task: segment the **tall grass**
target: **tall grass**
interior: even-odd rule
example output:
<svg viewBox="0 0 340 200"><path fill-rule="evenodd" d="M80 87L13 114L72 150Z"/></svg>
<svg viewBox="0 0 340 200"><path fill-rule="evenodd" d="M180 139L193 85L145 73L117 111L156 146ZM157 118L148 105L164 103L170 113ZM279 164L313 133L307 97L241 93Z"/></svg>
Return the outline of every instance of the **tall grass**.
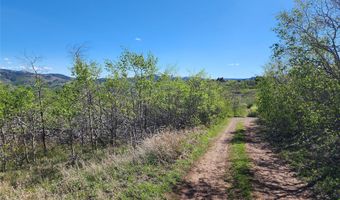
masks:
<svg viewBox="0 0 340 200"><path fill-rule="evenodd" d="M3 176L3 180L0 181L0 199L164 199L163 194L170 191L175 184L182 178L189 169L192 163L204 153L208 148L212 138L222 131L228 120L221 120L218 124L207 129L202 127L193 129L174 132L165 131L143 141L137 148L125 147L122 151L113 153L109 151L104 155L96 159L81 163L76 167L68 167L65 165L59 165L55 166L57 177L45 180L33 185L26 184L24 178L16 179L16 183L10 182L13 177L7 176ZM22 172L29 180L33 176L39 176L32 171L28 170Z"/></svg>

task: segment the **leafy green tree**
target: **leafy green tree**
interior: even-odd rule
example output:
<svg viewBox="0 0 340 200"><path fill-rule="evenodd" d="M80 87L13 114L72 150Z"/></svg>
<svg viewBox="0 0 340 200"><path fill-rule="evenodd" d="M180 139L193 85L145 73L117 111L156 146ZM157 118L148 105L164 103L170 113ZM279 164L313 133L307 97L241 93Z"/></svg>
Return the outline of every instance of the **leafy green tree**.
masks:
<svg viewBox="0 0 340 200"><path fill-rule="evenodd" d="M81 128L85 131L82 131L81 136L82 145L84 146L85 134L89 134L89 137L92 149L93 150L97 149L97 134L95 131L95 125L94 120L95 122L96 100L96 95L95 97L97 87L96 86L96 82L100 73L100 69L97 67L97 63L93 62L88 63L81 55L81 51L82 51L81 47L75 49L73 54L74 58L73 66L71 70L72 74L75 78L74 82L75 88L74 92L78 93L78 99L81 103L82 116L82 120L85 126L86 127Z"/></svg>
<svg viewBox="0 0 340 200"><path fill-rule="evenodd" d="M132 108L132 99L129 95L129 91L131 84L128 79L128 70L125 65L121 62L115 63L111 61L106 61L106 68L110 73L110 74L104 83L105 89L105 94L103 98L104 102L106 111L107 125L109 130L110 138L110 142L112 146L115 146L117 143L119 128L123 129L129 127L123 127L119 124L124 124L124 122L131 120L131 112L129 112Z"/></svg>
<svg viewBox="0 0 340 200"><path fill-rule="evenodd" d="M340 59L339 54L340 50L339 41L340 13L340 4L339 0L305 0L307 1L298 0L294 9L291 11L282 12L278 17L279 21L278 25L275 30L281 39L282 42L274 45L274 52L276 57L286 57L288 61L292 65L302 65L307 62L323 71L330 77L339 81L340 81Z"/></svg>
<svg viewBox="0 0 340 200"><path fill-rule="evenodd" d="M32 158L34 162L36 159L36 134L32 126L30 127L30 120L33 119L29 116L32 114L33 109L36 109L35 100L34 94L32 90L23 87L19 87L12 91L11 95L13 98L13 102L12 100L13 106L13 113L15 117L14 120L17 121L17 125L20 127L19 129L21 133L21 137L23 141L24 151L24 156L26 161L29 162L29 159L27 143L26 136L27 138L28 131L30 128L31 143ZM21 152L20 151L16 158L20 158L21 156L20 157ZM16 147L19 149L20 147L21 146Z"/></svg>
<svg viewBox="0 0 340 200"><path fill-rule="evenodd" d="M0 136L2 170L14 169L44 163L49 163L49 159L56 159L52 163L66 161L74 165L78 163L79 159L87 159L94 155L99 148L104 148L110 145L114 148L130 143L133 147L146 137L156 133L165 128L181 129L202 124L209 126L219 118L227 115L230 110L228 95L229 90L224 87L222 83L207 79L204 73L199 73L187 80L168 72L160 73L157 69L157 58L151 54L146 55L124 50L119 58L115 61L106 61L104 65L109 75L104 79L99 78L101 70L99 64L84 59L81 46L73 51L72 79L60 88L46 88L43 82L37 66L35 57L28 57L29 65L34 70L35 84L27 87L11 87L0 84Z"/></svg>
<svg viewBox="0 0 340 200"><path fill-rule="evenodd" d="M267 67L267 71L259 86L259 96L258 109L261 118L268 130L269 139L283 151L287 153L293 164L299 167L301 174L307 177L310 183L323 199L337 199L339 195L339 182L340 168L337 162L340 158L340 136L340 88L339 41L340 3L336 0L309 0L307 1L298 1L295 8L290 12L284 12L279 17L279 23L276 30L281 40L279 44L274 45L274 54L272 63Z"/></svg>
<svg viewBox="0 0 340 200"><path fill-rule="evenodd" d="M35 93L37 107L36 108L39 114L39 119L35 119L39 122L35 125L39 127L43 149L44 155L48 154L47 153L47 134L45 118L45 113L48 105L43 103L45 103L44 94L45 89L45 85L41 76L39 73L42 69L37 64L41 61L41 57L33 55L30 55L25 53L23 59L28 70L32 71L34 75L34 84L33 86Z"/></svg>
<svg viewBox="0 0 340 200"><path fill-rule="evenodd" d="M10 105L11 101L9 89L4 84L0 83L0 121L1 141L1 155L2 171L6 171L6 167L8 155L8 144L5 129L4 131L4 126L8 123L12 108Z"/></svg>
<svg viewBox="0 0 340 200"><path fill-rule="evenodd" d="M55 117L56 115L55 123L59 124L57 125L62 125L61 129L68 135L68 139L67 140L70 146L70 149L72 158L75 158L76 155L75 148L76 131L74 127L76 127L77 121L76 122L77 117L80 113L81 106L79 100L78 93L75 92L75 85L74 83L70 83L63 86L63 88L57 92L56 99L54 102L52 112Z"/></svg>

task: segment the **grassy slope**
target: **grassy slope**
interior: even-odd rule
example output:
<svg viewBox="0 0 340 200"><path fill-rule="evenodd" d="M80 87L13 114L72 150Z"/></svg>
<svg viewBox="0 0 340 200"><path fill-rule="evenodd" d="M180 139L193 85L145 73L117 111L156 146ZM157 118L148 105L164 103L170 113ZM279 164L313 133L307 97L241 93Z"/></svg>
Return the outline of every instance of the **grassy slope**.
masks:
<svg viewBox="0 0 340 200"><path fill-rule="evenodd" d="M183 177L189 169L192 163L200 157L208 148L212 138L218 135L226 126L228 120L221 120L217 125L213 126L207 130L201 130L190 133L182 134L167 134L151 139L143 144L136 151L128 151L124 153L116 155L107 155L107 158L100 161L88 162L80 169L62 167L59 178L51 180L47 180L31 187L20 187L20 185L15 188L8 182L0 181L0 199L95 199L106 199L110 198L121 199L163 199L164 193L171 191L172 187Z"/></svg>
<svg viewBox="0 0 340 200"><path fill-rule="evenodd" d="M234 136L231 142L229 158L230 162L230 171L229 177L232 184L231 188L228 189L228 194L230 199L251 199L251 186L250 177L251 179L250 170L250 161L246 153L245 140L244 130L244 126L242 122L239 122L236 127L236 131Z"/></svg>

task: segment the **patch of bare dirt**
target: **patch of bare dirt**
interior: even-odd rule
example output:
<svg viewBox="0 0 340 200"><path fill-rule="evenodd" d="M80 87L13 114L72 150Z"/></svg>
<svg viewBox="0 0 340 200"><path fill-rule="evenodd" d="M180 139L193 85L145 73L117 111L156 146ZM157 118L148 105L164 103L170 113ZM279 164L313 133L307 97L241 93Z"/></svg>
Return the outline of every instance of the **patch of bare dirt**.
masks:
<svg viewBox="0 0 340 200"><path fill-rule="evenodd" d="M264 142L261 138L261 133L256 133L258 132L258 128L255 123L255 120L250 118L246 118L245 123L246 128L247 126L246 135L247 142L246 145L247 152L252 162L252 167L251 171L253 175L252 185L253 187L253 199L290 199L299 200L312 199L312 192L308 189L306 184L298 179L296 173L290 169L288 165L283 162L270 148L268 144Z"/></svg>

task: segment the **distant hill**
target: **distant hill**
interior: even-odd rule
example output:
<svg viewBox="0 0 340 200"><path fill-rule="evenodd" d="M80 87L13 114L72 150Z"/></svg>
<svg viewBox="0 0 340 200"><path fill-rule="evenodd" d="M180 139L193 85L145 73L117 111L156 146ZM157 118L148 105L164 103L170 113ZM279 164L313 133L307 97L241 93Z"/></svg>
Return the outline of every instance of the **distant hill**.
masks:
<svg viewBox="0 0 340 200"><path fill-rule="evenodd" d="M29 72L25 71L18 71L6 69L0 69L0 82L7 84L16 85L16 86L21 85L33 85L34 83L34 73ZM46 84L50 87L56 87L61 86L68 82L68 81L72 80L72 78L68 76L60 74L51 73L49 74L40 74ZM224 78L220 77L222 78L217 78L217 81L225 82L226 81L249 81L256 80L256 77L246 78ZM105 82L106 78L101 78L98 80L100 83ZM190 78L185 76L186 77L182 77L183 80L187 80ZM159 76L155 74L155 79L158 80Z"/></svg>
<svg viewBox="0 0 340 200"><path fill-rule="evenodd" d="M5 69L0 69L0 82L2 82L6 84L17 85L33 85L34 83L34 74L30 72L24 71L17 71ZM40 75L46 84L51 87L57 87L62 85L71 80L73 78L60 74L40 74Z"/></svg>
<svg viewBox="0 0 340 200"><path fill-rule="evenodd" d="M223 80L228 81L232 80L235 81L240 81L255 80L256 78L257 77L253 77L249 78L223 78Z"/></svg>

